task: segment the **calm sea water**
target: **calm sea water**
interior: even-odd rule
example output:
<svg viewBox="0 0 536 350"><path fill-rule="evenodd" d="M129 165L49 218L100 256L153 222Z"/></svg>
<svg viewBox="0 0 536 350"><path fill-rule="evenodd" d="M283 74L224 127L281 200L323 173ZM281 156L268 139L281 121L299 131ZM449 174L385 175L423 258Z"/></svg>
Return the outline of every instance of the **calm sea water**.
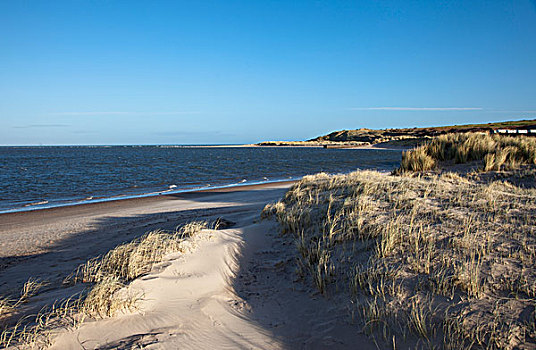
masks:
<svg viewBox="0 0 536 350"><path fill-rule="evenodd" d="M364 150L305 148L258 148L209 147L145 146L80 146L62 147L0 147L0 212L32 209L135 196L177 192L205 188L286 180L322 171L330 173L344 173L359 169L393 170L399 163L402 152L385 150Z"/></svg>

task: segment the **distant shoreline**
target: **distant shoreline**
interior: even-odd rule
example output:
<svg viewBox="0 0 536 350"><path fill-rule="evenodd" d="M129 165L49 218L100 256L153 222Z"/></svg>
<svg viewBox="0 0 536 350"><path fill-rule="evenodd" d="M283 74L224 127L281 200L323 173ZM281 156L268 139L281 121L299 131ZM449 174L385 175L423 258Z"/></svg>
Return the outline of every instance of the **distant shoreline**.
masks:
<svg viewBox="0 0 536 350"><path fill-rule="evenodd" d="M356 144L339 142L341 143L320 143L305 141L291 142L280 141L276 142L265 142L254 145L254 147L271 148L308 148L331 149L344 149L353 150L357 149L364 150L381 150L404 151L415 147L415 144L404 145L388 142L373 144Z"/></svg>
<svg viewBox="0 0 536 350"><path fill-rule="evenodd" d="M0 210L0 217L7 215L20 214L31 212L49 213L50 211L60 210L72 207L87 206L87 207L94 206L105 205L108 203L121 203L134 202L147 199L162 198L162 197L171 196L201 193L206 193L229 192L235 190L246 190L261 189L267 187L278 185L284 185L291 184L299 180L297 179L287 179L283 180L269 180L260 182L242 183L192 189L172 190L133 195L123 195L112 197L107 197L88 200L84 200L62 203L49 204L48 202L42 205L29 206L4 210Z"/></svg>

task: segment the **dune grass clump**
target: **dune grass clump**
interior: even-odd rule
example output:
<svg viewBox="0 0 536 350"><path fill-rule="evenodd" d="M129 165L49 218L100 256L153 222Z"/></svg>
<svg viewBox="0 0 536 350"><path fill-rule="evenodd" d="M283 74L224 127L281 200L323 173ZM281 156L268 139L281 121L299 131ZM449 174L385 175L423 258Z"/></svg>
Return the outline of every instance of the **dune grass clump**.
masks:
<svg viewBox="0 0 536 350"><path fill-rule="evenodd" d="M141 275L150 271L154 264L161 262L166 255L172 252L180 252L183 239L192 235L208 227L207 222L193 222L182 227L175 232L171 233L157 230L148 233L128 243L118 246L101 257L97 257L78 267L76 271L63 282L68 283L75 283L79 282L88 283L97 283L109 278L113 277L124 283L132 280Z"/></svg>
<svg viewBox="0 0 536 350"><path fill-rule="evenodd" d="M435 168L437 161L428 154L426 146L420 146L415 149L403 152L401 163L401 168L405 171L410 171L414 172L421 171L427 171Z"/></svg>
<svg viewBox="0 0 536 350"><path fill-rule="evenodd" d="M212 228L217 229L223 224L220 218L213 223L198 221L183 225L174 232L167 232L159 230L150 232L130 242L118 246L101 257L94 258L79 267L62 282L66 285L83 284L87 287L81 292L67 299L56 302L51 306L43 308L37 315L21 315L20 306L39 291L46 283L31 279L23 287L20 298L15 302L5 298L0 300L0 320L1 324L0 341L0 348L5 348L11 345L42 348L51 344L54 330L61 328L75 328L89 317L93 319L111 317L121 310L133 310L142 296L131 292L125 287L134 279L149 272L155 264L162 262L168 254L185 251L184 240L197 234L204 229ZM14 316L19 316L17 321L13 320Z"/></svg>
<svg viewBox="0 0 536 350"><path fill-rule="evenodd" d="M284 235L292 237L297 248L296 273L329 297L335 297L347 290L348 296L332 300L351 300L347 308L361 320L363 330L391 345L394 339L405 339L405 346L457 348L530 348L536 346L535 318L536 314L536 190L520 188L504 182L478 183L453 173L412 177L386 175L370 171L360 171L349 174L329 176L325 174L306 177L291 188L280 202L266 206L261 216L276 218Z"/></svg>
<svg viewBox="0 0 536 350"><path fill-rule="evenodd" d="M442 135L434 138L425 145L403 153L401 165L397 172L427 171L435 168L439 162L467 163L473 161L481 161L483 170L487 171L496 170L494 171L516 169L521 165L536 165L536 139L529 137L514 137L473 133L458 133Z"/></svg>
<svg viewBox="0 0 536 350"><path fill-rule="evenodd" d="M15 348L46 348L52 344L53 335L53 330L61 328L70 328L75 327L83 321L85 317L84 313L79 312L83 305L83 294L78 294L59 302L57 301L50 306L42 308L36 315L29 315L22 317L13 325L2 327L0 334L0 345L3 349L12 346Z"/></svg>
<svg viewBox="0 0 536 350"><path fill-rule="evenodd" d="M95 258L78 267L76 271L64 280L65 284L88 283L94 284L86 296L81 311L91 317L111 317L118 311L122 309L132 310L140 296L119 292L129 282L142 275L149 272L155 264L162 262L165 256L174 252L183 252L183 244L184 238L192 236L209 227L208 222L191 222L171 233L158 230L150 232L132 241L116 247L101 257Z"/></svg>
<svg viewBox="0 0 536 350"><path fill-rule="evenodd" d="M90 289L85 298L81 308L84 315L95 318L100 318L111 317L119 310L131 310L135 308L136 303L142 296L130 294L123 289L126 285L120 281L118 277L111 275L102 279Z"/></svg>
<svg viewBox="0 0 536 350"><path fill-rule="evenodd" d="M9 319L16 314L18 310L23 304L27 303L30 298L39 292L40 289L47 285L47 282L38 280L31 277L27 282L25 282L20 292L20 295L14 299L12 298L4 297L0 298L0 326L5 326Z"/></svg>

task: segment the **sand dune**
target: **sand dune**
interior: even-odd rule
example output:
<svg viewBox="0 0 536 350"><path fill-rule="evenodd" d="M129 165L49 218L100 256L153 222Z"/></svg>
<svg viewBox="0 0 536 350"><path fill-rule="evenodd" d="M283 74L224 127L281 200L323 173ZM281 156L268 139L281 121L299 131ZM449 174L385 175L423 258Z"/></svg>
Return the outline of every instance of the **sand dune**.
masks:
<svg viewBox="0 0 536 350"><path fill-rule="evenodd" d="M113 318L87 323L75 331L59 335L53 349L106 348L141 346L149 348L184 348L189 349L212 348L276 349L285 348L318 348L333 347L348 348L357 341L364 345L370 341L362 338L348 323L349 316L321 296L314 297L315 292L293 282L286 270L292 248L287 250L283 240L267 232L275 232L275 227L266 222L222 231L205 231L192 242L194 247L191 253L178 257L170 256L170 261L161 265L149 275L139 279L130 285L130 292L144 294L137 312L120 315Z"/></svg>
<svg viewBox="0 0 536 350"><path fill-rule="evenodd" d="M238 346L245 348L271 348L278 347L278 342L274 340L260 328L251 326L246 319L234 312L233 305L241 305L241 301L228 286L238 265L233 259L240 248L241 241L239 232L235 230L204 232L195 238L193 251L185 256L170 256L171 261L160 265L153 273L135 281L129 287L132 292L143 294L143 299L138 306L140 311L94 322L88 322L79 329L60 336L53 347L59 349L94 348L158 344L158 347L199 349L200 348L232 348Z"/></svg>

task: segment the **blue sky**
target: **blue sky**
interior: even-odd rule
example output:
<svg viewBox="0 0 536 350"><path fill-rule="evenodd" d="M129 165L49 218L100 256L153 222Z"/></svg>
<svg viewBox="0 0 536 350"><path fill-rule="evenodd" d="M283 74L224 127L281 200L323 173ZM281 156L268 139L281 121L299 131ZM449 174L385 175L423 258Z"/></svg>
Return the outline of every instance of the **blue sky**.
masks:
<svg viewBox="0 0 536 350"><path fill-rule="evenodd" d="M536 118L536 1L133 1L5 1L0 3L0 144L177 144L244 143L272 140L306 139L339 129L428 126Z"/></svg>

